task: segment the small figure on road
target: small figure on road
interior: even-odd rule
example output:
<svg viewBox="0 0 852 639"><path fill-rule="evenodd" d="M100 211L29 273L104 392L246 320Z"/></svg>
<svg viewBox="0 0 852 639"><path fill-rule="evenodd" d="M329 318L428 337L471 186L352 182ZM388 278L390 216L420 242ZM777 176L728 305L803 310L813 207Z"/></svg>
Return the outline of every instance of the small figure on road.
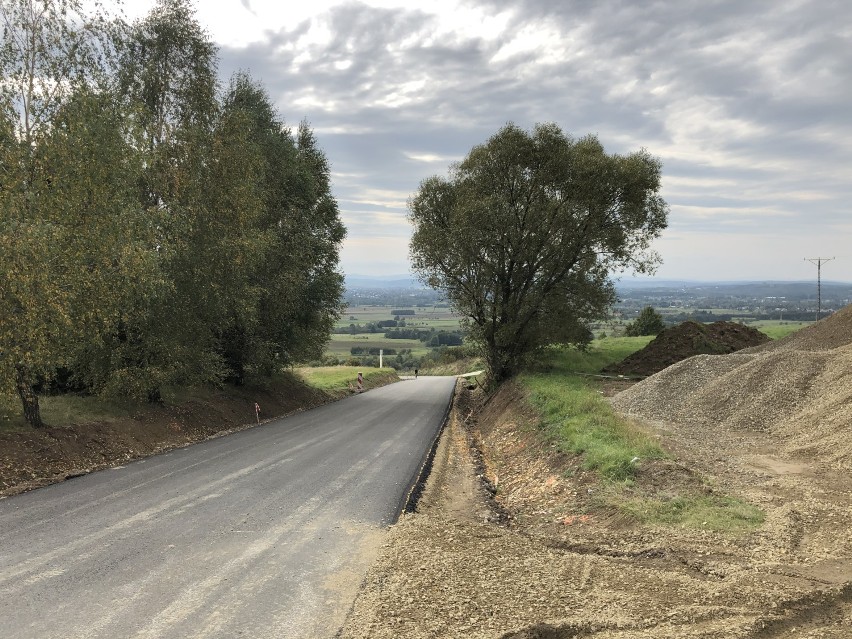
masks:
<svg viewBox="0 0 852 639"><path fill-rule="evenodd" d="M414 370L414 375L415 379L417 378L418 374L418 370L416 367Z"/></svg>

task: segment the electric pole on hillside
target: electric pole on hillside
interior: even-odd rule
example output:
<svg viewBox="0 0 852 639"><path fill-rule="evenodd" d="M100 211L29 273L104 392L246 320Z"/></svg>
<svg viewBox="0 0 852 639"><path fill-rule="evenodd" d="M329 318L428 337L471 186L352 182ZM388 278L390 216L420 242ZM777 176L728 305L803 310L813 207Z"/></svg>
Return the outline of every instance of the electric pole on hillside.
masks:
<svg viewBox="0 0 852 639"><path fill-rule="evenodd" d="M811 262L817 266L818 276L818 307L816 317L816 321L819 321L820 317L821 307L821 266L823 262L831 261L835 259L834 257L830 258L821 258L803 258L807 261Z"/></svg>

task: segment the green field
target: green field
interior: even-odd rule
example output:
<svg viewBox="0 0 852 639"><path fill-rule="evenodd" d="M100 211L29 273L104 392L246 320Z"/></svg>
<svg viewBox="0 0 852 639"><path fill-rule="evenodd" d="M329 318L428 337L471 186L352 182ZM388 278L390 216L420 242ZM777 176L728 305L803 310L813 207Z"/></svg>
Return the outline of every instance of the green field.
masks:
<svg viewBox="0 0 852 639"><path fill-rule="evenodd" d="M460 318L449 309L435 306L425 307L398 305L367 305L348 307L339 320L335 324L335 329L343 329L355 325L365 329L368 324L397 319L397 315L393 314L392 310L412 310L416 315L399 315L399 320L405 320L405 325L398 328L454 332L460 330ZM410 349L412 357L419 358L428 354L435 349L426 346L424 342L417 339L389 339L384 336L385 332L394 330L393 327L379 329L377 333L333 333L325 349L325 355L342 359L352 357L351 348L373 348L384 349L386 357L394 357L403 350ZM391 355L386 351L394 349L397 354ZM407 364L412 367L416 367L416 362ZM365 356L355 355L360 358Z"/></svg>
<svg viewBox="0 0 852 639"><path fill-rule="evenodd" d="M780 339L800 329L813 324L813 322L804 322L772 320L762 320L747 323L747 325L764 333L773 339Z"/></svg>
<svg viewBox="0 0 852 639"><path fill-rule="evenodd" d="M347 308L339 320L335 324L335 328L343 328L348 327L352 324L359 324L364 325L368 323L396 319L391 310L415 310L415 316L400 315L400 320L404 319L408 328L434 328L438 330L457 330L461 318L453 313L450 308L426 307L382 306L358 306Z"/></svg>
<svg viewBox="0 0 852 639"><path fill-rule="evenodd" d="M404 349L411 349L414 356L425 355L430 350L420 340L408 339L386 339L382 333L352 335L346 334L332 334L331 339L326 347L326 353L341 357L350 357L351 348L355 347L389 349L395 349L397 353Z"/></svg>
<svg viewBox="0 0 852 639"><path fill-rule="evenodd" d="M295 374L302 378L308 385L325 391L346 390L350 384L355 384L359 372L363 374L363 378L368 387L372 384L378 385L397 379L396 373L393 369L385 368L380 369L367 367L335 366L331 367L299 367L294 369Z"/></svg>

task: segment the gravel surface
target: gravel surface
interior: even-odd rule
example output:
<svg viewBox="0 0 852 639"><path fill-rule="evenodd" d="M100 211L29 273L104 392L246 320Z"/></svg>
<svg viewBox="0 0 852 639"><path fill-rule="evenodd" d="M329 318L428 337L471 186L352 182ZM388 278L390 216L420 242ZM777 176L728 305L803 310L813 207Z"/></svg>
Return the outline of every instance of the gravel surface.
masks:
<svg viewBox="0 0 852 639"><path fill-rule="evenodd" d="M768 376L779 362L752 353L690 359L619 394L616 405L638 415L672 455L671 459L641 465L634 490L642 494L673 495L701 490L734 496L759 506L766 514L765 523L749 533L721 533L706 529L640 525L599 504L608 489L578 467L576 459L555 452L538 434L521 390L509 384L482 407L476 395L461 390L454 415L441 440L434 468L418 510L394 525L339 637L365 637L660 638L839 638L852 636L852 481L820 445L796 455L789 432L775 432L772 419L762 415L771 397L784 404L774 415L787 415L789 407L810 397L813 375L843 368L796 352L790 388L775 380L739 379L742 395L759 394L750 402L756 427L745 427L732 416L747 414L748 398L738 402L705 396L699 409L690 404L700 386L715 383L744 366ZM701 415L710 407L723 419ZM814 432L811 423L799 430Z"/></svg>

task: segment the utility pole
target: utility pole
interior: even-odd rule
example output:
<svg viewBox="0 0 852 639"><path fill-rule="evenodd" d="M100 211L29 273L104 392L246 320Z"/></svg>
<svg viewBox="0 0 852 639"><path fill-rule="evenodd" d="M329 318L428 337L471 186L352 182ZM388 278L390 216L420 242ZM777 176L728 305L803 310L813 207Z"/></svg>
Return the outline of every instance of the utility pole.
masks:
<svg viewBox="0 0 852 639"><path fill-rule="evenodd" d="M818 307L816 317L816 321L819 321L820 317L821 309L821 266L823 262L827 262L835 259L834 257L828 258L824 258L820 257L818 258L804 258L805 260L811 262L817 266L818 274Z"/></svg>

